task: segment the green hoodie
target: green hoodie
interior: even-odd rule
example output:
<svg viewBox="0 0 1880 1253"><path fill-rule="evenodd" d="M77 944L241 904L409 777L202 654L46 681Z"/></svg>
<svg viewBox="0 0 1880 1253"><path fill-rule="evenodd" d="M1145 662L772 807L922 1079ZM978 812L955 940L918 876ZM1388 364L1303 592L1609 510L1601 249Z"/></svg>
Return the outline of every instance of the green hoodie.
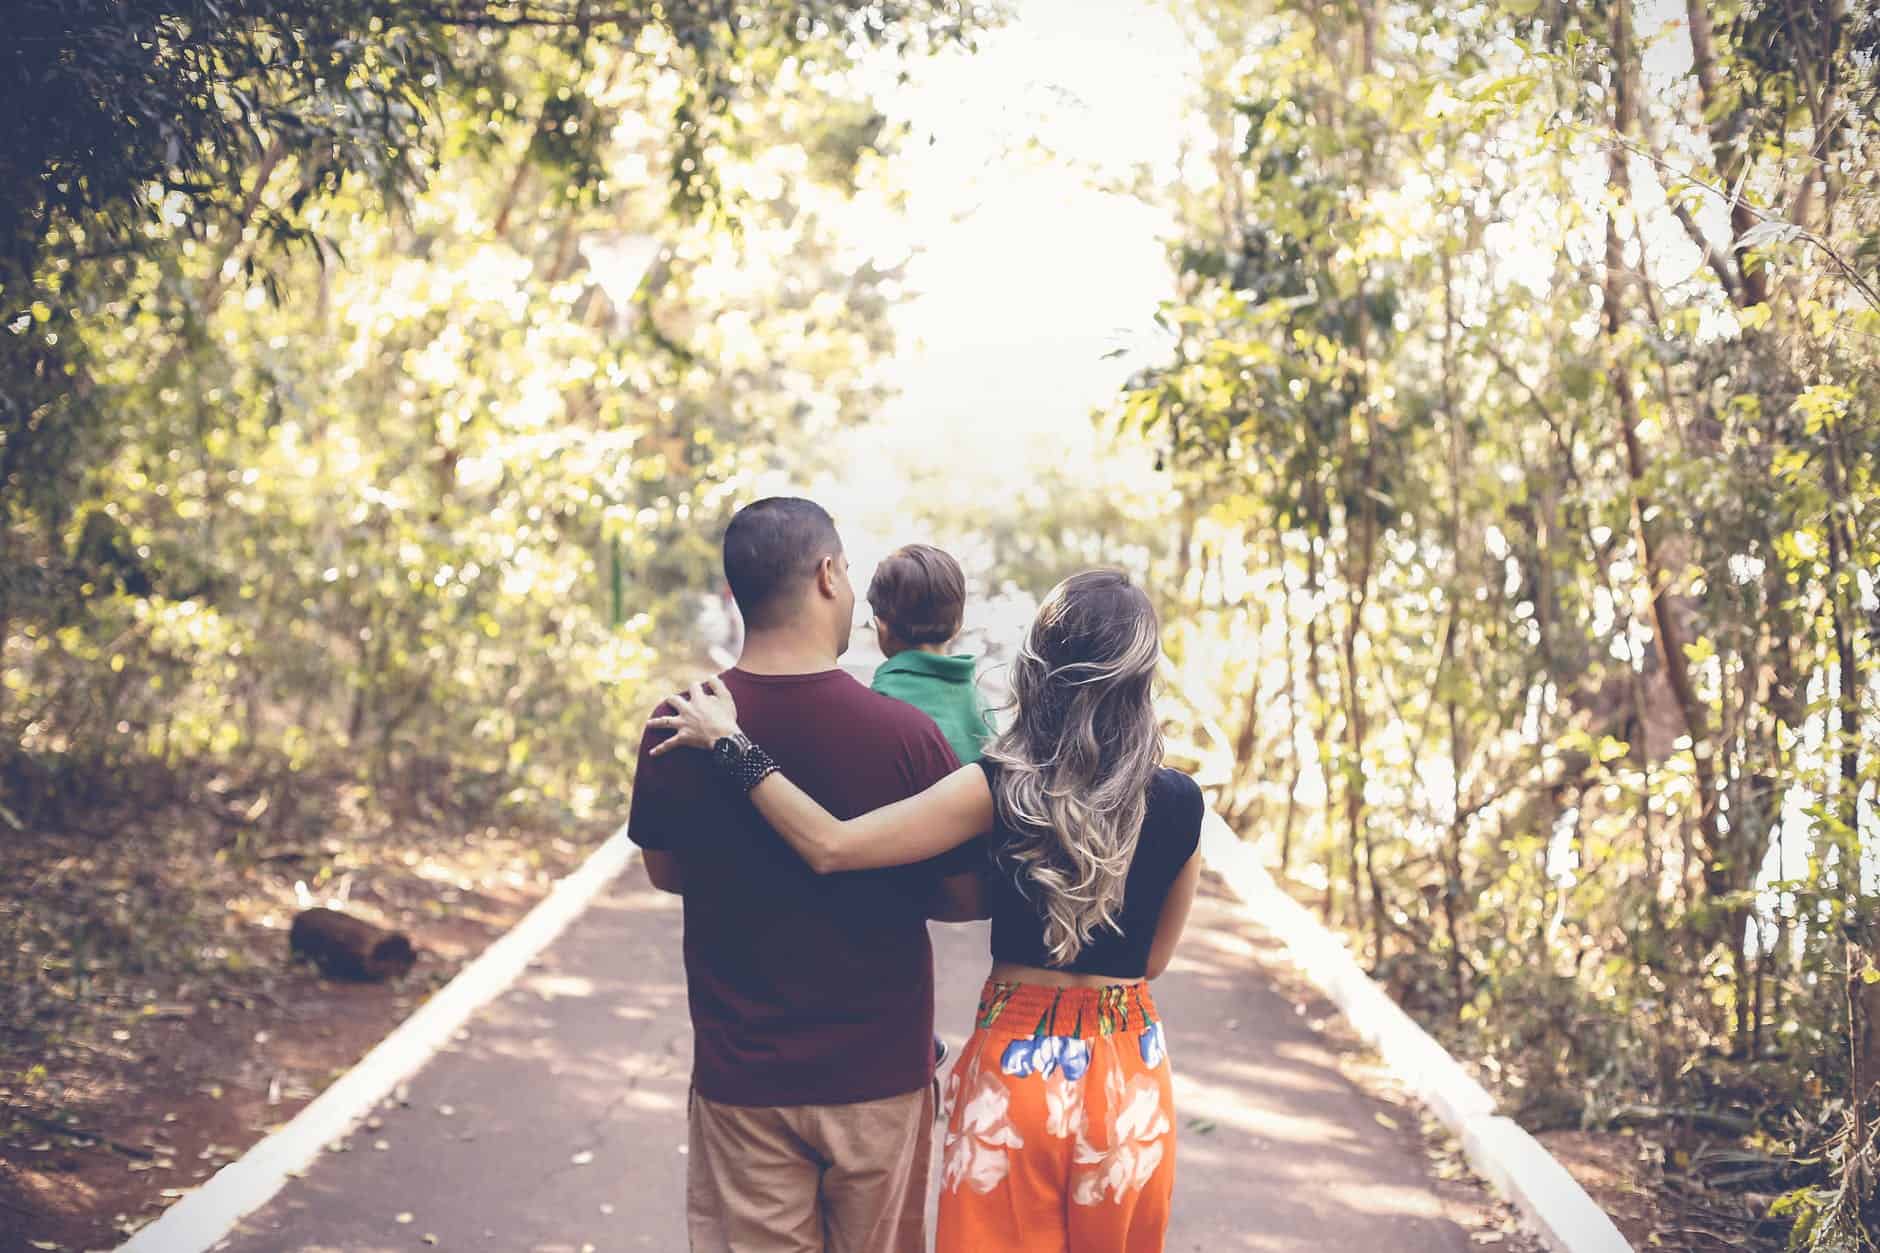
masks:
<svg viewBox="0 0 1880 1253"><path fill-rule="evenodd" d="M942 655L907 649L884 661L876 670L872 684L873 690L915 706L933 718L963 764L976 761L992 731L974 685L976 658L969 654Z"/></svg>

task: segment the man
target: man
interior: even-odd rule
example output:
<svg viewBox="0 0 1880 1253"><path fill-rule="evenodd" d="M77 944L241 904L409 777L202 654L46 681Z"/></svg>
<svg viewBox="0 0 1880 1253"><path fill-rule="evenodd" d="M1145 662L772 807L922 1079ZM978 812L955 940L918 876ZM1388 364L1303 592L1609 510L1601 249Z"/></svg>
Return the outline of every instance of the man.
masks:
<svg viewBox="0 0 1880 1253"><path fill-rule="evenodd" d="M921 1253L933 1115L933 971L925 918L961 920L980 916L974 845L921 867L819 877L795 856L738 792L715 777L707 753L648 754L664 733L649 730L642 741L628 827L655 886L684 898L684 950L695 1042L689 1121L688 1226L693 1253ZM827 512L808 500L770 497L741 509L724 535L724 573L746 625L738 664L721 676L737 702L742 724L802 787L838 816L851 817L916 793L958 768L956 757L932 720L912 707L870 691L836 666L848 643L856 601L840 539Z"/></svg>

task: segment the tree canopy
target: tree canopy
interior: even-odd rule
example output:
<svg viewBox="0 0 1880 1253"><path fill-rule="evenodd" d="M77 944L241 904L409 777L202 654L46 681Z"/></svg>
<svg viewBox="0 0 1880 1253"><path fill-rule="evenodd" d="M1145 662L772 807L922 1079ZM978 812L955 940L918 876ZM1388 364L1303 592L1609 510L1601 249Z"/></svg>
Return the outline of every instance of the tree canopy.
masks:
<svg viewBox="0 0 1880 1253"><path fill-rule="evenodd" d="M1871 1248L1871 1026L1876 691L1871 637L1880 572L1874 473L1880 246L1872 14L1833 3L1691 3L1685 4L1177 4L1205 67L1201 102L1216 144L1177 191L1183 298L1163 312L1176 344L1129 389L1120 417L1165 448L1189 505L1175 569L1191 667L1244 701L1211 695L1205 713L1241 723L1227 775L1242 815L1356 932L1375 968L1509 1085L1531 1125L1602 1125L1642 1101L1730 1110L1816 1165L1751 1173L1765 1187L1806 1179L1780 1208L1809 1248Z"/></svg>
<svg viewBox="0 0 1880 1253"><path fill-rule="evenodd" d="M1733 1240L1778 1226L1814 1250L1874 1248L1880 940L1874 929L1880 590L1880 295L1879 14L1844 0L1441 0L1149 0L1172 15L1193 57L1191 127L1168 138L1173 174L1117 182L1174 222L1163 341L1100 419L1116 434L1107 465L1016 437L1000 447L1002 498L984 501L935 471L907 480L898 518L972 543L985 585L1042 586L1079 565L1114 561L1142 572L1161 600L1173 676L1172 749L1415 1013L1479 1066L1529 1127L1725 1126L1731 1148L1665 1167L1730 1187ZM941 1L18 0L0 34L0 619L0 824L53 826L84 799L238 774L284 825L303 780L339 778L390 803L596 812L618 799L653 677L693 671L725 513L766 472L822 469L828 434L878 414L899 272L835 224L845 206L898 207L897 132L853 72L874 47L913 53L968 42L998 14Z"/></svg>
<svg viewBox="0 0 1880 1253"><path fill-rule="evenodd" d="M662 621L681 639L712 565L711 526L745 477L812 445L815 431L856 417L872 392L869 362L887 341L879 288L890 273L827 230L827 209L858 196L892 196L883 119L846 78L857 52L880 43L911 50L963 39L977 17L942 4L507 5L204 3L27 3L0 36L12 119L0 166L21 195L7 198L0 277L7 331L0 369L0 612L13 821L133 762L237 761L269 778L331 767L509 795L584 802L621 781L622 744ZM597 678L619 703L591 698Z"/></svg>

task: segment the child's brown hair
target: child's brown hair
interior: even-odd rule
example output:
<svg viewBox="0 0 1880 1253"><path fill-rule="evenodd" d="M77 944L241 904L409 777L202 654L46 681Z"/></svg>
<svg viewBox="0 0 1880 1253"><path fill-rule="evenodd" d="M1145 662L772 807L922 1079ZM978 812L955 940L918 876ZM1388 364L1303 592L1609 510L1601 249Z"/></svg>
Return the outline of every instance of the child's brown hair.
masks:
<svg viewBox="0 0 1880 1253"><path fill-rule="evenodd" d="M866 597L874 613L894 634L901 643L911 646L944 644L960 632L965 598L965 580L960 566L949 554L928 544L909 544L893 552L876 567Z"/></svg>

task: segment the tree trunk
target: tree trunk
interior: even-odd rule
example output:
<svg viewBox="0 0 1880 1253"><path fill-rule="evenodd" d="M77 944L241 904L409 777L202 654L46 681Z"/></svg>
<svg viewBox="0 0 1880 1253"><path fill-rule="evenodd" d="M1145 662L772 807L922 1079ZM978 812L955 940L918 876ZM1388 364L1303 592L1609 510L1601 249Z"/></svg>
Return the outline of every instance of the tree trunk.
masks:
<svg viewBox="0 0 1880 1253"><path fill-rule="evenodd" d="M1867 1114L1869 1092L1880 1073L1880 983L1867 983L1863 973L1867 965L1867 955L1862 947L1850 941L1845 944L1845 995L1850 1077L1850 1103L1854 1112L1850 1122L1854 1137L1853 1151L1865 1148L1870 1121Z"/></svg>
<svg viewBox="0 0 1880 1253"><path fill-rule="evenodd" d="M1623 241L1617 214L1632 202L1627 151L1616 144L1609 151L1609 178L1617 195L1606 222L1603 330L1608 343L1609 370L1620 417L1620 436L1630 488L1633 536L1650 602L1657 649L1692 745L1697 796L1697 822L1704 848L1703 875L1713 896L1727 892L1727 863L1723 862L1708 712L1690 678L1682 632L1671 606L1670 580L1659 567L1652 525L1646 521L1650 508L1642 487L1648 473L1647 459L1638 435L1639 407L1621 342L1625 325ZM1636 125L1636 83L1629 4L1613 6L1613 72L1614 130L1621 136L1629 135Z"/></svg>
<svg viewBox="0 0 1880 1253"><path fill-rule="evenodd" d="M1847 584L1854 578L1845 566L1855 553L1852 535L1846 535L1838 515L1846 496L1841 463L1838 423L1827 431L1826 483L1829 506L1826 517L1829 586L1828 597L1838 677L1838 741L1840 776L1836 806L1839 818L1849 832L1858 830L1860 693L1853 624L1855 614ZM1859 841L1856 836L1848 852L1855 858L1848 899L1850 909L1855 909L1860 890Z"/></svg>
<svg viewBox="0 0 1880 1253"><path fill-rule="evenodd" d="M1751 1012L1754 995L1754 974L1748 951L1748 932L1752 914L1747 908L1735 908L1728 911L1726 917L1735 984L1734 1007L1734 1042L1738 1057L1746 1056L1750 1047L1752 1032Z"/></svg>
<svg viewBox="0 0 1880 1253"><path fill-rule="evenodd" d="M1354 908L1360 910L1360 923L1368 921L1372 932L1375 962L1385 957L1385 900L1375 860L1375 849L1367 818L1365 797L1368 724L1360 687L1356 650L1372 574L1377 522L1375 501L1372 493L1377 441L1375 430L1368 431L1361 488L1360 529L1355 570L1347 570L1347 612L1342 644L1344 667L1343 695L1349 760L1343 773L1347 829L1352 864L1350 872ZM1359 877L1360 865L1369 894L1368 911L1364 909Z"/></svg>
<svg viewBox="0 0 1880 1253"><path fill-rule="evenodd" d="M1462 535L1465 436L1454 381L1456 327L1452 260L1448 240L1444 239L1441 257L1443 320L1441 343L1441 388L1449 439L1449 537L1451 549L1452 575L1448 596L1450 610L1437 674L1452 678L1456 634L1462 629L1461 616L1465 582ZM1450 749L1452 815L1443 846L1442 910L1449 949L1447 965L1454 1005L1459 1017L1465 998L1462 945L1456 905L1462 882L1462 846L1466 828L1462 799L1462 775L1466 756L1458 704L1453 695L1445 699ZM1541 569L1547 560L1543 544ZM1544 604L1549 595L1543 590L1540 599Z"/></svg>
<svg viewBox="0 0 1880 1253"><path fill-rule="evenodd" d="M1736 150L1740 111L1715 108L1720 85L1708 0L1685 0L1693 57L1693 67L1699 84L1700 99L1712 143L1713 163L1724 187L1737 194L1733 195L1730 216L1733 240L1729 248L1737 268L1741 301L1745 307L1764 303L1768 298L1767 276L1763 268L1746 266L1744 254L1734 242L1756 225L1759 218L1740 193L1738 184L1747 158ZM1615 27L1625 27L1629 44L1630 13L1622 13L1623 4L1614 6ZM1629 126L1619 125L1620 135L1630 134Z"/></svg>
<svg viewBox="0 0 1880 1253"><path fill-rule="evenodd" d="M1314 705L1316 729L1315 737L1325 796L1323 810L1327 869L1323 916L1329 924L1335 917L1336 880L1335 869L1336 844L1332 836L1331 801L1331 745L1328 722L1330 705L1323 692L1319 637L1320 562L1317 536L1308 536L1307 587L1314 609L1307 619L1307 683Z"/></svg>
<svg viewBox="0 0 1880 1253"><path fill-rule="evenodd" d="M1782 1021L1784 1006L1784 975L1786 955L1789 947L1789 915L1780 892L1775 895L1776 937L1771 956L1770 1020L1778 1023ZM1775 797L1777 823L1774 843L1777 855L1778 877L1782 876L1786 862L1786 827L1780 816L1781 797L1779 792Z"/></svg>
<svg viewBox="0 0 1880 1253"><path fill-rule="evenodd" d="M1289 767L1285 812L1280 839L1280 869L1282 877L1289 875L1293 839L1298 807L1296 795L1302 771L1298 748L1299 720L1290 590L1283 578L1280 592L1283 646L1285 651L1285 692L1288 715L1287 730L1287 759ZM1284 572L1284 553L1276 547L1277 558Z"/></svg>
<svg viewBox="0 0 1880 1253"><path fill-rule="evenodd" d="M1452 775L1452 816L1444 847L1442 906L1449 947L1448 968L1455 1008L1458 1017L1467 998L1464 977L1464 959L1456 903L1462 892L1463 870L1462 850L1467 821L1463 815L1461 776L1464 756L1456 702L1447 701Z"/></svg>
<svg viewBox="0 0 1880 1253"><path fill-rule="evenodd" d="M387 931L361 919L331 909L317 908L303 911L294 918L290 931L290 949L293 954L314 960L330 977L377 981L406 974L416 961L415 949L406 935Z"/></svg>
<svg viewBox="0 0 1880 1253"><path fill-rule="evenodd" d="M1359 0L1360 34L1361 38L1359 70L1361 74L1369 75L1375 72L1377 39L1379 20L1377 0Z"/></svg>
<svg viewBox="0 0 1880 1253"><path fill-rule="evenodd" d="M1838 682L1837 716L1839 776L1831 804L1839 820L1840 869L1847 918L1858 919L1866 913L1862 881L1863 849L1859 829L1859 681L1852 621L1855 613L1846 584L1853 578L1845 563L1855 556L1850 538L1843 535L1837 509L1844 497L1837 428L1826 431L1829 508L1825 520L1828 537L1828 603ZM1871 1126L1870 1089L1880 1073L1880 995L1880 985L1866 984L1859 973L1869 960L1863 946L1847 944L1848 1016L1850 1059L1851 1161L1864 1158Z"/></svg>
<svg viewBox="0 0 1880 1253"><path fill-rule="evenodd" d="M1245 713L1235 746L1235 762L1228 794L1228 803L1237 814L1243 806L1242 797L1248 775L1260 773L1254 770L1254 760L1258 752L1260 718L1263 702L1264 667L1256 657L1252 683L1248 693ZM1256 639L1263 633L1264 624L1256 610L1254 635Z"/></svg>
<svg viewBox="0 0 1880 1253"><path fill-rule="evenodd" d="M1370 877L1372 873L1368 856L1364 808L1365 771L1363 755L1366 737L1362 706L1356 694L1355 628L1348 623L1342 643L1343 670L1341 692L1345 704L1346 760L1340 774L1343 791L1347 835L1348 885L1351 894L1354 924L1362 927L1367 921L1362 876ZM1382 959L1381 936L1376 938L1374 961ZM1378 902L1373 898L1369 909L1375 914Z"/></svg>
<svg viewBox="0 0 1880 1253"><path fill-rule="evenodd" d="M1765 1022L1765 992L1769 955L1761 943L1761 927L1758 919L1757 931L1758 943L1753 974L1752 1028L1749 1043L1749 1056L1752 1061L1762 1056L1763 1029Z"/></svg>
<svg viewBox="0 0 1880 1253"><path fill-rule="evenodd" d="M226 295L230 285L223 272L244 242L247 229L259 211L264 194L288 152L286 141L276 136L264 151L255 171L254 178L233 221L223 227L228 232L211 255L211 266L195 301L194 318L198 325L206 325ZM177 362L187 350L190 342L187 337L179 337L166 352L155 373L161 375Z"/></svg>
<svg viewBox="0 0 1880 1253"><path fill-rule="evenodd" d="M1192 602L1187 599L1187 581L1194 568L1193 555L1194 535L1198 522L1198 510L1190 494L1184 492L1177 524L1176 551L1177 572L1173 586L1176 597L1183 603L1199 607L1202 603L1202 587L1198 586ZM1205 586L1205 570L1201 584ZM1170 465L1174 464L1171 454Z"/></svg>

